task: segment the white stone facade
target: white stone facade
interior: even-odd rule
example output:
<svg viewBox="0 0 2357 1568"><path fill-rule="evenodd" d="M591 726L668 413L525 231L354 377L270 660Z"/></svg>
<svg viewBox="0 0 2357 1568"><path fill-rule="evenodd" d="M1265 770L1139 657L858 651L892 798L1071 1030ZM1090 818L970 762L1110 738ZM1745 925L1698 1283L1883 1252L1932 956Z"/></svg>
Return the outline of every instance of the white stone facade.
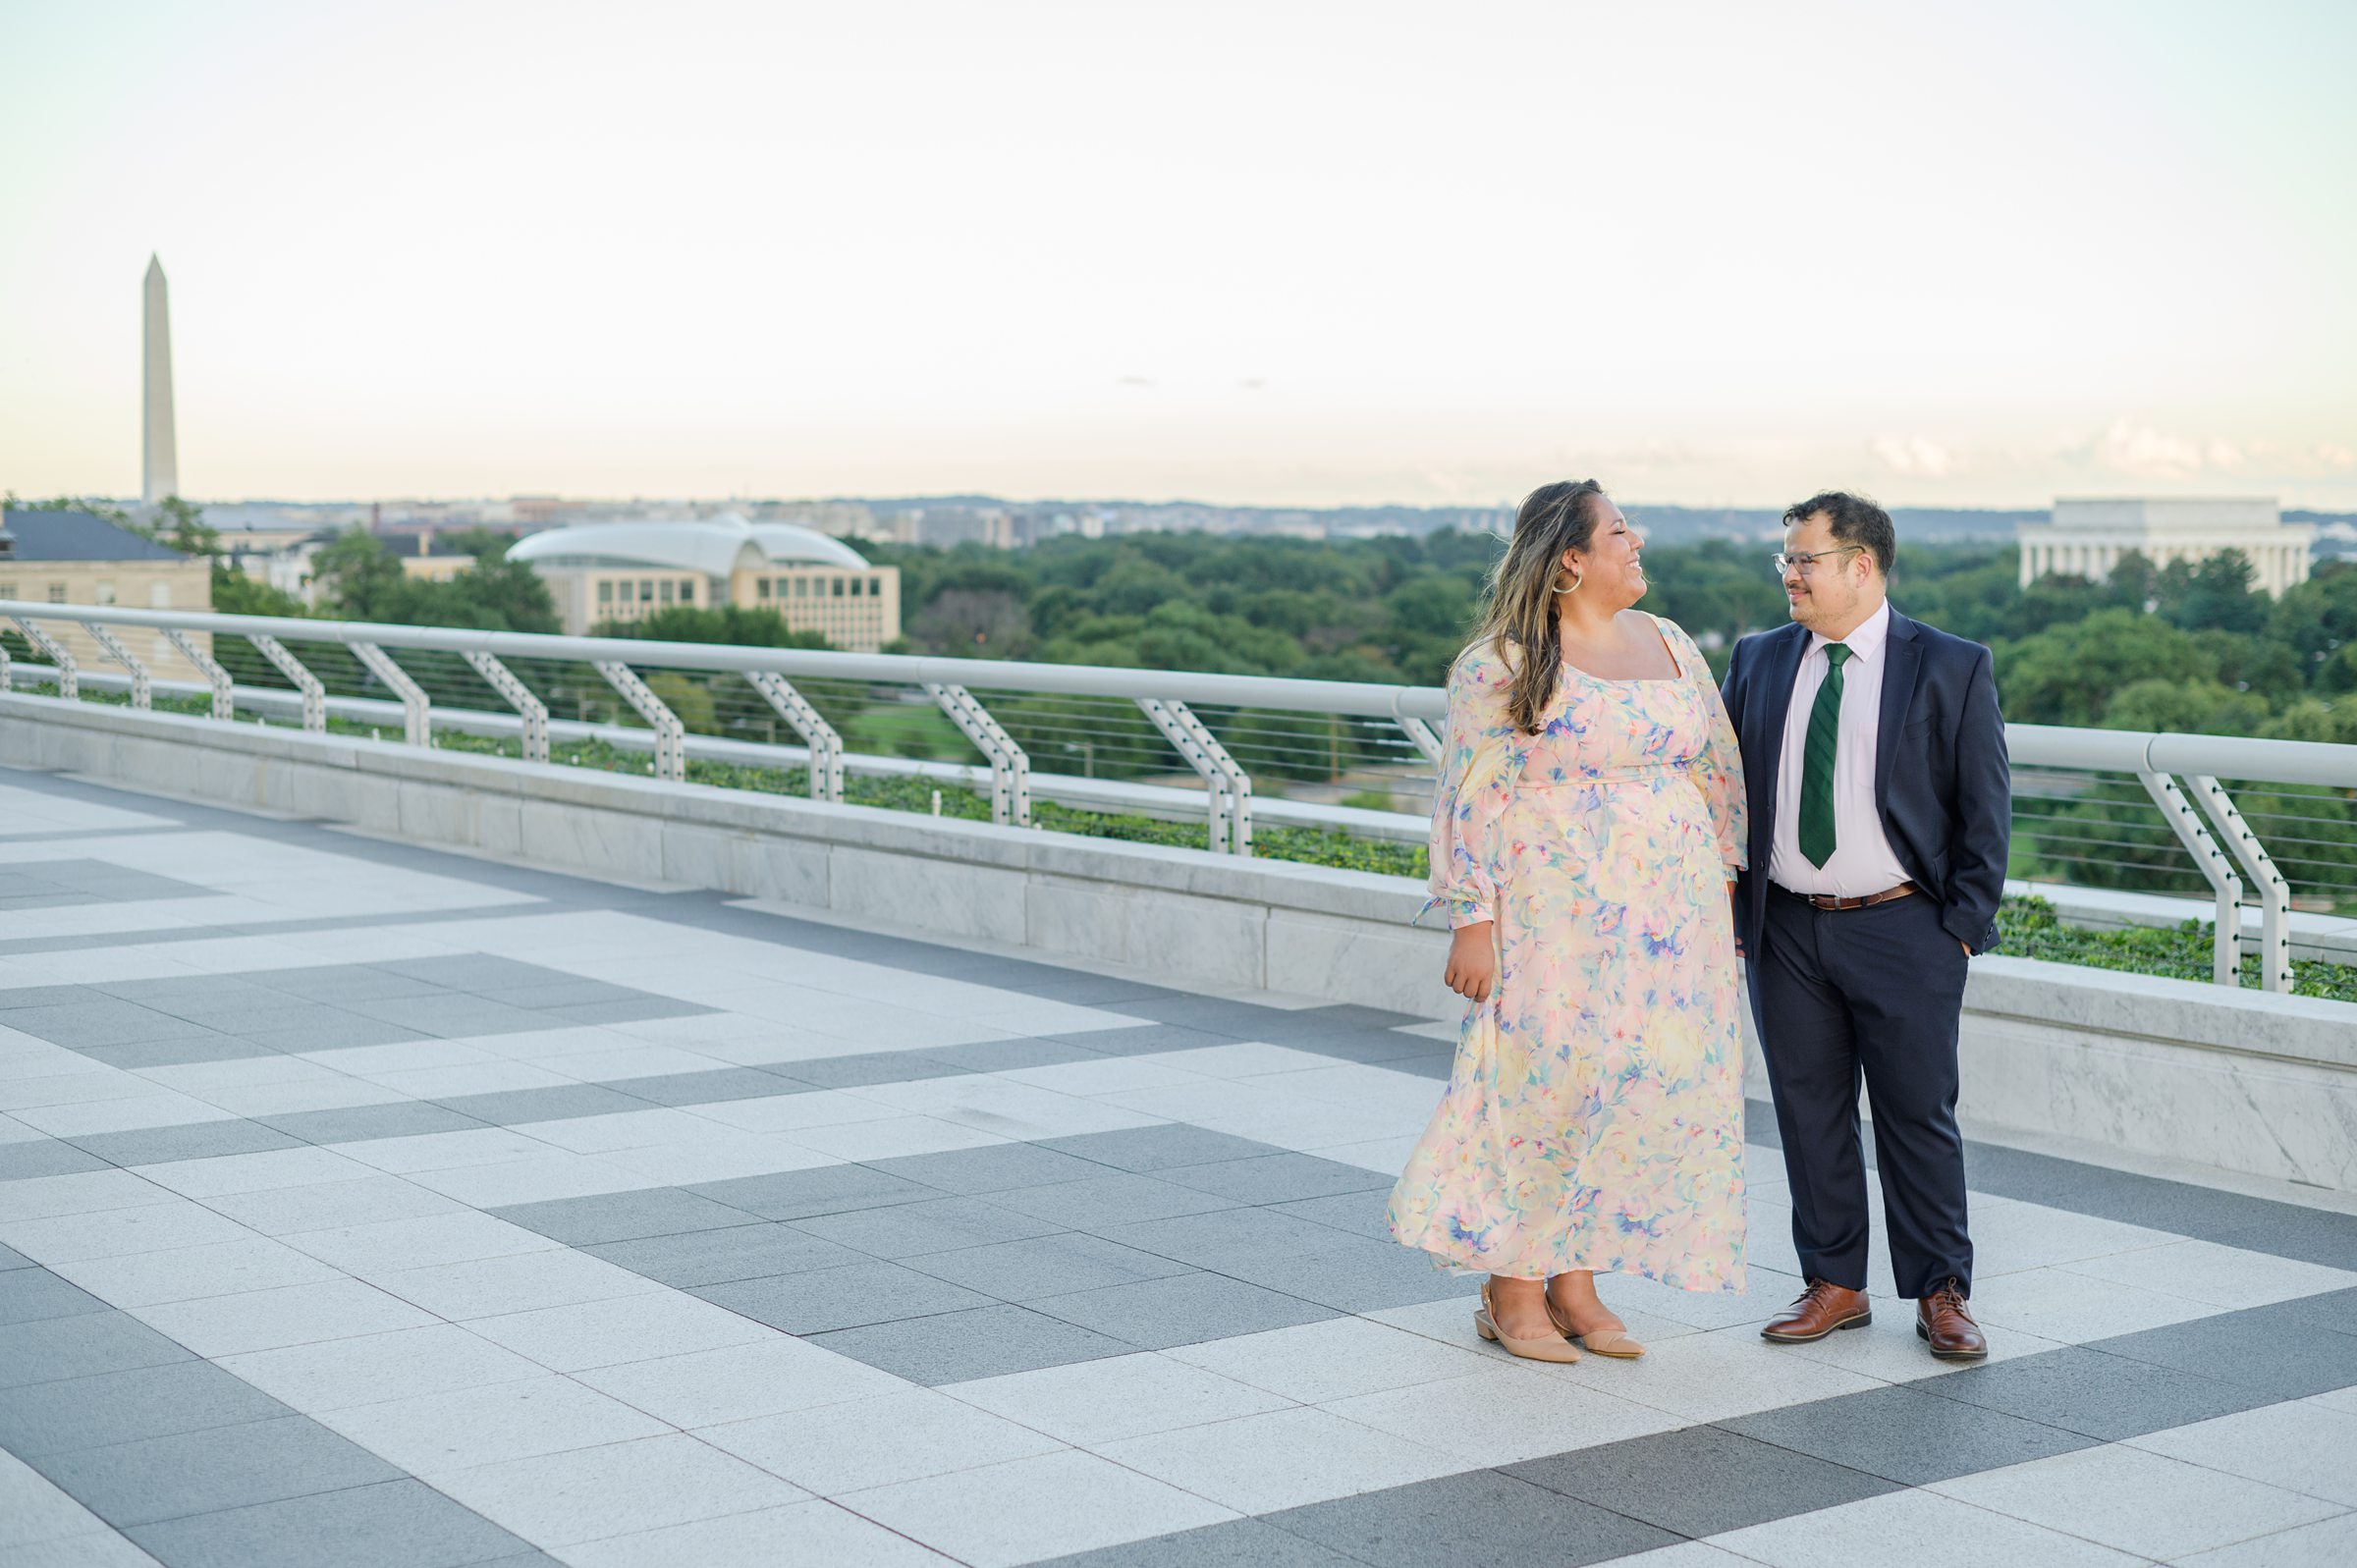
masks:
<svg viewBox="0 0 2357 1568"><path fill-rule="evenodd" d="M2025 588L2042 576L2065 575L2105 581L2122 557L2134 551L2159 568L2180 560L2198 563L2233 548L2253 564L2253 586L2276 597L2308 576L2316 530L2311 525L2283 523L2277 502L2267 498L2180 499L2057 499L2047 523L2021 525L2019 583Z"/></svg>

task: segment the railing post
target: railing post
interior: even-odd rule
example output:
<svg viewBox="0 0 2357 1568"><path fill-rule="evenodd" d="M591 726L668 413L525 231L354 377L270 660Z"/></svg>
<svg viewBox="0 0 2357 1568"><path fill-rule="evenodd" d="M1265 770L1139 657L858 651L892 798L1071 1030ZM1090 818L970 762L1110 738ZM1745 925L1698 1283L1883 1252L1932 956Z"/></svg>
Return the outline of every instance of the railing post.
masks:
<svg viewBox="0 0 2357 1568"><path fill-rule="evenodd" d="M772 671L747 672L746 679L803 739L809 749L808 782L810 798L819 801L841 804L844 787L844 748L841 735L784 676Z"/></svg>
<svg viewBox="0 0 2357 1568"><path fill-rule="evenodd" d="M1443 742L1425 720L1412 717L1399 717L1397 722L1398 727L1425 757L1438 768L1442 762Z"/></svg>
<svg viewBox="0 0 2357 1568"><path fill-rule="evenodd" d="M547 763L550 755L547 708L496 656L487 652L467 651L464 656L471 668L506 701L519 713L522 721L521 761Z"/></svg>
<svg viewBox="0 0 2357 1568"><path fill-rule="evenodd" d="M353 641L347 645L365 668L398 696L404 707L405 742L413 746L426 747L431 745L430 700L422 689L378 644Z"/></svg>
<svg viewBox="0 0 2357 1568"><path fill-rule="evenodd" d="M110 658L130 672L132 678L132 706L138 710L151 709L152 690L148 670L109 629L98 622L85 621L81 623Z"/></svg>
<svg viewBox="0 0 2357 1568"><path fill-rule="evenodd" d="M234 720L234 683L229 672L206 652L195 645L188 633L178 628L165 628L164 635L189 663L203 675L211 689L211 717L218 721Z"/></svg>
<svg viewBox="0 0 2357 1568"><path fill-rule="evenodd" d="M247 638L283 675L296 683L301 694L301 727L307 732L325 732L324 687L319 679L275 637L267 634L253 633Z"/></svg>
<svg viewBox="0 0 2357 1568"><path fill-rule="evenodd" d="M959 684L927 682L924 688L992 765L994 824L1031 827L1028 757L969 691Z"/></svg>
<svg viewBox="0 0 2357 1568"><path fill-rule="evenodd" d="M46 633L29 618L19 615L12 618L31 644L48 658L56 672L60 697L71 700L79 697L78 666L72 655Z"/></svg>
<svg viewBox="0 0 2357 1568"><path fill-rule="evenodd" d="M2261 969L2263 990L2288 993L2294 983L2288 949L2289 888L2287 884L2227 794L2213 776L2188 775L2195 796L2259 892L2262 907Z"/></svg>
<svg viewBox="0 0 2357 1568"><path fill-rule="evenodd" d="M595 669L654 730L656 736L656 773L659 778L675 782L685 781L685 728L679 719L630 668L619 662L597 662Z"/></svg>
<svg viewBox="0 0 2357 1568"><path fill-rule="evenodd" d="M2214 932L2214 983L2234 988L2240 984L2240 936L2242 884L2232 862L2186 800L2174 779L2166 774L2140 770L2138 778L2213 890L2216 901Z"/></svg>
<svg viewBox="0 0 2357 1568"><path fill-rule="evenodd" d="M1140 697L1136 703L1204 781L1209 807L1209 849L1248 857L1251 853L1250 781L1247 775L1196 715L1181 702Z"/></svg>

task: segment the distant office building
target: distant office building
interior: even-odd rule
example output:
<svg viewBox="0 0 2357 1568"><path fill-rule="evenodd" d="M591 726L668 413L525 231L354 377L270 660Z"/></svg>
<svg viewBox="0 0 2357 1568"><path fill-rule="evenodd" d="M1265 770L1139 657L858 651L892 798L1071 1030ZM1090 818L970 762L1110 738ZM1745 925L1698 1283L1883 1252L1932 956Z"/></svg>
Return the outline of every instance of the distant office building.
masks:
<svg viewBox="0 0 2357 1568"><path fill-rule="evenodd" d="M445 583L474 568L477 560L472 554L437 548L435 528L429 526L415 531L390 532L379 535L380 541L399 564L409 579Z"/></svg>
<svg viewBox="0 0 2357 1568"><path fill-rule="evenodd" d="M208 557L188 557L101 517L76 511L11 511L0 514L8 539L0 547L0 600L203 611L211 609L211 565ZM115 634L161 678L202 680L160 631L123 626ZM78 622L34 618L38 625L86 668L118 668ZM209 649L209 633L190 633L198 648Z"/></svg>
<svg viewBox="0 0 2357 1568"><path fill-rule="evenodd" d="M143 282L143 351L142 402L143 429L142 499L149 508L178 493L176 434L171 361L167 284L158 258L152 254Z"/></svg>
<svg viewBox="0 0 2357 1568"><path fill-rule="evenodd" d="M582 634L600 622L636 621L673 606L715 608L725 604L777 611L791 628L817 632L840 650L873 653L901 635L899 568L871 566L848 545L810 529L787 523L751 523L738 515L692 520L593 523L557 528L528 536L508 551L508 560L527 564L546 581L570 634Z"/></svg>
<svg viewBox="0 0 2357 1568"><path fill-rule="evenodd" d="M2134 551L2158 568L2179 560L2197 563L2231 549L2240 551L2253 567L2253 586L2275 596L2308 577L2316 533L2312 525L2283 523L2278 503L2271 498L2222 499L2057 499L2047 523L2021 523L2019 582L2025 588L2042 576L2062 575L2105 581L2122 557Z"/></svg>

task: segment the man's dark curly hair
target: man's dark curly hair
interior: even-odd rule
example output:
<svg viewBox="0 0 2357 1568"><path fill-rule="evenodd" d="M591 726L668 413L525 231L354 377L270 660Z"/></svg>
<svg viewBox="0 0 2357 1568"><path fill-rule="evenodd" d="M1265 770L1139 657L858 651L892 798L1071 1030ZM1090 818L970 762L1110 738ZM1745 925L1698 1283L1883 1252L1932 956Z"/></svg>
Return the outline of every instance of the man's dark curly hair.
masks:
<svg viewBox="0 0 2357 1568"><path fill-rule="evenodd" d="M1863 546L1873 555L1883 576L1890 576L1895 561L1895 532L1889 514L1868 498L1844 492L1823 492L1787 508L1781 515L1786 525L1803 523L1821 512L1828 516L1831 535L1841 544Z"/></svg>

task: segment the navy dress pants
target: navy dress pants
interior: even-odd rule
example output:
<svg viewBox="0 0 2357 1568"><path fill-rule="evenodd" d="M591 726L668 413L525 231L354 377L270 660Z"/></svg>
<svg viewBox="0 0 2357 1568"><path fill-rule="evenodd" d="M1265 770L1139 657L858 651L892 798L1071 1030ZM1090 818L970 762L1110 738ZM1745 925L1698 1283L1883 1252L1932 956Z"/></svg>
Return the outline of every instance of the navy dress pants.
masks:
<svg viewBox="0 0 2357 1568"><path fill-rule="evenodd" d="M1868 1093L1894 1281L1900 1297L1920 1299L1953 1277L1970 1294L1973 1255L1968 1233L1962 1145L1954 1114L1958 1091L1958 1024L1968 960L1957 940L1943 927L1937 903L1923 892L1862 909L1824 912L1772 885L1749 971L1752 1004L1764 1051L1790 1187L1794 1243L1805 1275L1857 1291L1867 1286L1869 1216L1857 1103L1861 1074Z"/></svg>

